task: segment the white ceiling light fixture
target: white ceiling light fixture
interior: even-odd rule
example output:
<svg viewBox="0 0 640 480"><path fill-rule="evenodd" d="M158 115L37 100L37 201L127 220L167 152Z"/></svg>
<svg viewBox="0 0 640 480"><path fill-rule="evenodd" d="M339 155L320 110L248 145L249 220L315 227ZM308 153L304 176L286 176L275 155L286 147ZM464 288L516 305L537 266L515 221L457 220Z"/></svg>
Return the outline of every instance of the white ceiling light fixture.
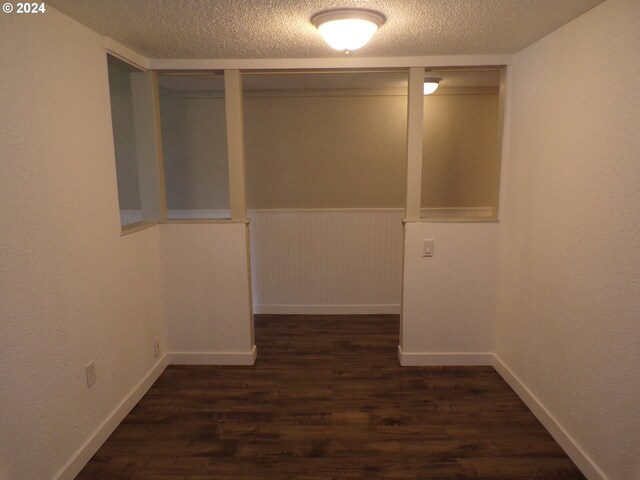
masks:
<svg viewBox="0 0 640 480"><path fill-rule="evenodd" d="M311 20L316 27L327 44L333 48L342 51L347 54L364 46L372 37L381 25L385 23L386 19L384 15L376 11L361 9L336 9L318 13L313 16Z"/></svg>
<svg viewBox="0 0 640 480"><path fill-rule="evenodd" d="M424 82L423 91L424 95L428 95L434 93L437 89L441 80L443 80L441 78L433 77L426 77L424 78Z"/></svg>

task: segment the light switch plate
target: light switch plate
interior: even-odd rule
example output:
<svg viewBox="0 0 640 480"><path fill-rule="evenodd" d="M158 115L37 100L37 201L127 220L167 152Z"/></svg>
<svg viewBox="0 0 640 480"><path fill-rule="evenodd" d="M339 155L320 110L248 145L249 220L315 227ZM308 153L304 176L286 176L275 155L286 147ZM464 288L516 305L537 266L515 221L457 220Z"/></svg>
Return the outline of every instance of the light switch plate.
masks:
<svg viewBox="0 0 640 480"><path fill-rule="evenodd" d="M425 257L431 257L433 256L434 246L434 240L432 239L424 239L423 242L423 252L422 256Z"/></svg>
<svg viewBox="0 0 640 480"><path fill-rule="evenodd" d="M96 381L96 374L95 363L93 360L92 362L86 365L85 367L85 371L87 387L91 387Z"/></svg>

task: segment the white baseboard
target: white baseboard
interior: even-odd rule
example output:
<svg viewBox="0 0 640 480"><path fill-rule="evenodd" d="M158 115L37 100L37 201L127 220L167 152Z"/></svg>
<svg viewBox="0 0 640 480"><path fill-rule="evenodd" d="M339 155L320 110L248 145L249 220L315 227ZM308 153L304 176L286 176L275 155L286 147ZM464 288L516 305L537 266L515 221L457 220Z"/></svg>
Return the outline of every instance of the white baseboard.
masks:
<svg viewBox="0 0 640 480"><path fill-rule="evenodd" d="M390 304L388 305L254 305L253 310L254 314L307 315L328 315L351 314L400 314L400 304Z"/></svg>
<svg viewBox="0 0 640 480"><path fill-rule="evenodd" d="M493 366L500 376L504 379L558 443L576 465L589 480L610 480L607 476L539 400L524 384L504 363L496 354L488 353L406 353L399 345L398 350L399 359L402 366Z"/></svg>
<svg viewBox="0 0 640 480"><path fill-rule="evenodd" d="M493 365L496 370L501 376L511 387L558 443L576 465L589 480L608 480L607 476L578 444L574 438L570 435L540 401L526 386L514 372L510 370L495 353L493 356Z"/></svg>
<svg viewBox="0 0 640 480"><path fill-rule="evenodd" d="M415 352L404 352L400 345L398 348L398 355L401 366L493 366L493 353L461 353L457 352L445 353Z"/></svg>
<svg viewBox="0 0 640 480"><path fill-rule="evenodd" d="M172 352L168 354L169 358L169 363L173 365L254 365L257 355L257 350L255 344L250 352Z"/></svg>
<svg viewBox="0 0 640 480"><path fill-rule="evenodd" d="M80 472L102 445L134 407L142 398L166 368L168 364L168 359L166 355L159 359L145 376L124 398L90 436L88 440L79 448L67 463L54 477L55 480L73 480Z"/></svg>

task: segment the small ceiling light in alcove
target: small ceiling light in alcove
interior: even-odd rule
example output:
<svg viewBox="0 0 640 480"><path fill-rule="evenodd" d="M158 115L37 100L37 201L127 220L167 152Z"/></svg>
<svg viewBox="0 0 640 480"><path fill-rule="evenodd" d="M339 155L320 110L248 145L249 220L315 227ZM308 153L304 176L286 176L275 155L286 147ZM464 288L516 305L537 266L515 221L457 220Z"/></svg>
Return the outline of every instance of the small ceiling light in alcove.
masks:
<svg viewBox="0 0 640 480"><path fill-rule="evenodd" d="M338 9L321 12L316 14L310 19L316 27L327 44L333 48L342 51L346 54L363 46L371 39L379 27L383 25L386 19L381 13L369 10L359 9Z"/></svg>
<svg viewBox="0 0 640 480"><path fill-rule="evenodd" d="M441 80L441 78L433 77L425 77L423 91L424 95L428 95L434 93L437 89Z"/></svg>

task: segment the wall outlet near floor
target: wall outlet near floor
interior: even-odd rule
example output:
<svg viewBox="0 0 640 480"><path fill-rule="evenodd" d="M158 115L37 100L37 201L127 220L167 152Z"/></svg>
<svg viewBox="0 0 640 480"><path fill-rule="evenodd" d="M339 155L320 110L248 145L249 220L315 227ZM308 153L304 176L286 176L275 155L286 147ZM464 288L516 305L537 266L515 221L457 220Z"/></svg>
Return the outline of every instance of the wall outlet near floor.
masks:
<svg viewBox="0 0 640 480"><path fill-rule="evenodd" d="M91 362L85 366L85 370L87 386L88 388L92 386L96 382L97 378L96 377L95 362L93 361Z"/></svg>
<svg viewBox="0 0 640 480"><path fill-rule="evenodd" d="M160 342L159 338L156 338L153 343L154 351L154 356L157 358L160 354Z"/></svg>

